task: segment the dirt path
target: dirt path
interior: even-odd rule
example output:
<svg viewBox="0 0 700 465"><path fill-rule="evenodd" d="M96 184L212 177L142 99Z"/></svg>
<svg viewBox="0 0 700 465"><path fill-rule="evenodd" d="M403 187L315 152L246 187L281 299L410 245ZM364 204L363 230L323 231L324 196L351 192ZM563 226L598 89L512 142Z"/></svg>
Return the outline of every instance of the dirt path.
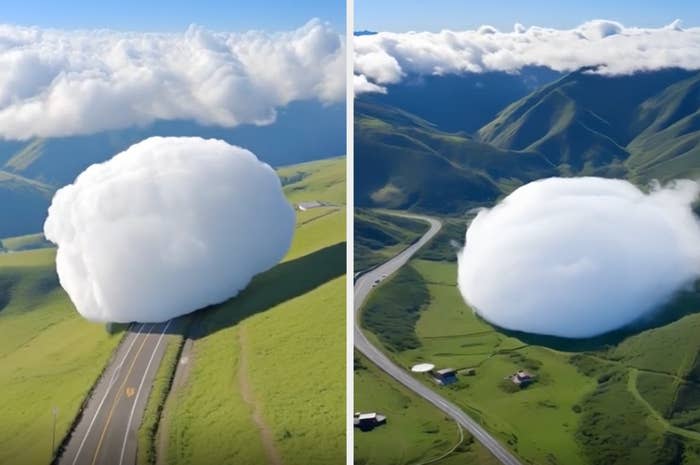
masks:
<svg viewBox="0 0 700 465"><path fill-rule="evenodd" d="M700 433L674 426L667 420L645 399L643 397L637 388L637 379L639 370L635 368L630 368L628 375L627 389L641 404L645 406L652 415L659 423L663 428L672 433L691 439L698 441L700 440Z"/></svg>
<svg viewBox="0 0 700 465"><path fill-rule="evenodd" d="M259 430L261 440L266 457L268 465L283 465L283 462L275 446L274 437L271 430L265 422L263 418L259 403L255 401L254 397L248 376L248 350L245 325L240 325L238 333L240 352L238 375L242 396L245 402L253 408L252 417Z"/></svg>

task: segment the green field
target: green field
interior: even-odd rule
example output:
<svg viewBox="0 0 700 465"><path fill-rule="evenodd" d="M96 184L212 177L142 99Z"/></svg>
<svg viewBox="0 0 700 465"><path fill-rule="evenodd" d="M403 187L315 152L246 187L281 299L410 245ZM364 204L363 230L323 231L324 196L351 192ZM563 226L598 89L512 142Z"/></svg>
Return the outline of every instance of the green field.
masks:
<svg viewBox="0 0 700 465"><path fill-rule="evenodd" d="M355 209L353 222L355 243L353 252L355 265L355 272L366 270L383 262L395 255L415 241L428 230L429 226L426 222L396 216L369 209Z"/></svg>
<svg viewBox="0 0 700 465"><path fill-rule="evenodd" d="M43 233L36 233L38 234L33 234L8 238L0 240L0 252L3 249L14 252L35 249L51 247L53 245L45 239Z"/></svg>
<svg viewBox="0 0 700 465"><path fill-rule="evenodd" d="M168 347L151 392L139 435L138 463L144 464L177 460L181 463L257 463L270 447L286 463L343 463L345 452L344 378L345 238L344 157L280 169L290 201L322 200L327 206L299 213L293 245L283 264L255 278L248 289L231 301L177 320L179 330L168 336ZM121 331L110 335L103 325L91 324L82 319L59 286L54 268L55 249L21 250L47 246L40 234L4 239L1 247L12 253L0 253L0 373L0 390L4 397L0 409L0 464L32 465L51 462L52 407L58 407L56 444L64 437L79 408L121 339ZM196 341L182 384L168 397L182 346L188 333ZM263 442L263 429L271 439Z"/></svg>
<svg viewBox="0 0 700 465"><path fill-rule="evenodd" d="M31 251L0 254L0 362L0 390L3 399L0 408L0 464L33 465L50 462L52 457L52 409L57 406L56 433L57 446L67 432L81 405L121 338L121 333L108 334L104 326L87 322L74 309L67 296L59 286L54 269L54 248Z"/></svg>
<svg viewBox="0 0 700 465"><path fill-rule="evenodd" d="M365 412L377 411L387 417L387 424L366 432L355 430L354 451L355 463L359 465L396 465L425 463L440 459L433 463L446 464L467 464L490 465L499 463L467 433L459 430L457 424L434 407L386 376L362 355L355 353L355 410Z"/></svg>
<svg viewBox="0 0 700 465"><path fill-rule="evenodd" d="M439 388L425 376L422 380L445 395L484 425L529 464L636 464L696 464L700 448L700 389L694 376L700 372L699 349L700 314L691 314L679 320L617 340L611 345L585 345L586 352L556 350L557 344L549 344L551 338L522 338L501 332L479 318L464 303L456 286L456 263L415 259L409 263L414 288L428 287L429 303L422 306L414 325L415 345L398 350L381 332L369 335L374 341L384 342L388 354L406 368L421 361L435 363L438 368L476 368L476 376L459 376L459 382L446 388ZM372 310L389 317L405 308L406 275L400 272L370 296L366 309L380 301L381 306ZM536 382L525 389L516 389L503 378L522 367L536 374ZM695 300L686 298L684 305L686 313Z"/></svg>
<svg viewBox="0 0 700 465"><path fill-rule="evenodd" d="M256 278L237 298L193 315L190 335L194 341L178 385L174 385L166 404L158 434L158 463L235 463L340 464L345 461L345 336L345 253L344 158L280 169L285 181L285 191L292 202L320 200L334 205L298 213L297 228L292 247L283 263Z"/></svg>

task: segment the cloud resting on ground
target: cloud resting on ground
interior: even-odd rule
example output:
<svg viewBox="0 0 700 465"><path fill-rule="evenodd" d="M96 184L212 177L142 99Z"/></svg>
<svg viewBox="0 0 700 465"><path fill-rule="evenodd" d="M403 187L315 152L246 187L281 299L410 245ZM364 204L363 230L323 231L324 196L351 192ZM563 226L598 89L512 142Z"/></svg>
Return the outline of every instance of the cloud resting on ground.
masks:
<svg viewBox="0 0 700 465"><path fill-rule="evenodd" d="M625 326L649 315L667 301L677 291L700 277L700 224L690 208L700 191L700 186L694 181L680 181L646 194L627 181L596 178L550 178L521 186L493 208L480 211L467 230L465 247L459 254L458 284L463 297L483 319L503 328L533 333L578 338L594 336Z"/></svg>
<svg viewBox="0 0 700 465"><path fill-rule="evenodd" d="M46 238L58 245L56 261L60 282L81 314L89 320L104 322L159 322L226 300L245 288L253 276L272 267L282 259L290 245L295 225L295 214L283 194L279 178L271 167L261 162L250 152L218 140L152 137L132 146L106 162L90 166L73 183L59 190L54 196L44 228Z"/></svg>

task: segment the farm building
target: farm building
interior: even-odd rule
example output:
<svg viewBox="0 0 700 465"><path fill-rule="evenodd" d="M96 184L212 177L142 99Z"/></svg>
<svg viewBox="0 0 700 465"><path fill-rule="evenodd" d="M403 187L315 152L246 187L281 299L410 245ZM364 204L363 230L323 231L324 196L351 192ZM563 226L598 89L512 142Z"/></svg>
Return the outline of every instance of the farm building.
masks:
<svg viewBox="0 0 700 465"><path fill-rule="evenodd" d="M534 381L534 376L528 372L524 370L519 370L518 372L513 374L511 377L512 382L522 387L526 386Z"/></svg>
<svg viewBox="0 0 700 465"><path fill-rule="evenodd" d="M386 423L386 416L373 412L365 413L359 412L354 413L354 426L358 428L363 431L369 431L373 429L378 426L382 425Z"/></svg>
<svg viewBox="0 0 700 465"><path fill-rule="evenodd" d="M308 201L306 202L301 202L297 204L297 209L300 211L306 211L310 209L317 208L323 206L323 203L319 201Z"/></svg>
<svg viewBox="0 0 700 465"><path fill-rule="evenodd" d="M456 369L452 368L443 368L445 369L435 370L431 372L434 379L441 385L445 385L453 383L457 381L457 373Z"/></svg>

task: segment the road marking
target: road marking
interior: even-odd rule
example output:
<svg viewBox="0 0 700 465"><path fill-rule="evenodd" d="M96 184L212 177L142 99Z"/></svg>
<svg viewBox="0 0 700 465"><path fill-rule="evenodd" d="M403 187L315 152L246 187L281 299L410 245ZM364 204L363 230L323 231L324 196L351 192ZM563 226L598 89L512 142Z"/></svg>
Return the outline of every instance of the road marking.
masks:
<svg viewBox="0 0 700 465"><path fill-rule="evenodd" d="M93 417L82 439L73 461L71 465L76 465L78 459L88 436L105 401L113 385L120 370L139 336L145 325L141 324L126 352L117 366L109 382L105 393L101 400Z"/></svg>
<svg viewBox="0 0 700 465"><path fill-rule="evenodd" d="M143 386L148 372L160 345L164 335L170 325L172 320L169 320L165 326L159 337L156 345L151 355L148 363L142 377L136 394L125 430L125 432L119 460L119 465L121 465L123 461L128 434L138 400Z"/></svg>
<svg viewBox="0 0 700 465"><path fill-rule="evenodd" d="M133 397L136 391L134 387L127 387L125 391L125 394L127 398Z"/></svg>
<svg viewBox="0 0 700 465"><path fill-rule="evenodd" d="M122 398L116 394L110 410L96 448L91 464L95 465L102 444L106 433L119 400ZM134 356L132 361L122 383L117 392L123 390L143 348L148 340L148 336L153 328L151 328L144 338L138 350Z"/></svg>

